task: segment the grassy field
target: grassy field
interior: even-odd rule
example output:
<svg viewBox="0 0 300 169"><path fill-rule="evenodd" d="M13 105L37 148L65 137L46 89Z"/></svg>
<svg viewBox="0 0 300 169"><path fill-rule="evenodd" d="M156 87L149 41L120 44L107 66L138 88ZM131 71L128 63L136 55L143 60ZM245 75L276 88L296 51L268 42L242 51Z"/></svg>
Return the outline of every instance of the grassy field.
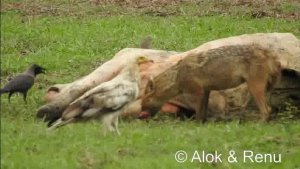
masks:
<svg viewBox="0 0 300 169"><path fill-rule="evenodd" d="M219 38L248 33L265 32L292 32L300 39L299 3L287 1L279 5L265 9L265 14L253 7L238 6L229 12L221 6L210 4L210 8L203 12L198 12L207 8L200 4L176 4L163 7L132 8L123 4L113 4L99 5L87 2L34 0L28 1L6 0L2 2L1 17L1 85L5 84L10 76L22 71L32 63L40 64L47 69L47 73L38 77L35 85L28 94L28 105L24 104L21 96L13 96L9 105L5 94L1 96L1 169L58 169L91 168L95 169L106 168L150 169L155 168L217 168L221 169L228 168L238 169L242 168L257 169L275 168L300 169L300 125L299 120L279 120L264 124L251 121L240 124L238 121L202 124L198 124L193 121L180 121L171 117L154 119L147 122L138 120L121 120L120 128L121 136L109 135L105 138L101 133L101 124L94 122L79 124L73 124L52 132L46 131L46 124L35 119L36 110L43 104L43 97L47 87L54 84L70 82L90 72L123 48L128 47L137 47L141 38L148 35L153 37L153 48L169 50L184 51L196 47L205 42ZM281 153L281 163L268 162L256 163L249 161L243 162L243 150L251 150L255 153L267 154L276 154L276 160ZM222 162L210 163L190 162L195 151L211 153L217 151L222 154ZM175 153L181 149L187 152L187 161L183 163L175 162ZM230 163L226 160L230 150L235 150L238 163ZM260 12L263 17L252 17L256 12ZM281 9L279 15L274 14L274 9Z"/></svg>

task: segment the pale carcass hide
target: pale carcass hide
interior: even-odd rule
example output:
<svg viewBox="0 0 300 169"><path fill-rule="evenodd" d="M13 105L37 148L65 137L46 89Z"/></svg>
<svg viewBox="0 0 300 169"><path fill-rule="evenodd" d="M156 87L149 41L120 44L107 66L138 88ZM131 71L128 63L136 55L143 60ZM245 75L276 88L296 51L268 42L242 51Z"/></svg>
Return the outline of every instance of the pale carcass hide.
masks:
<svg viewBox="0 0 300 169"><path fill-rule="evenodd" d="M280 58L278 58L281 64L283 69L293 70L298 74L300 71L300 41L292 33L258 33L254 34L248 34L237 36L220 39L205 43L194 49L182 53L169 51L133 48L126 48L117 53L113 58L102 65L90 74L71 83L65 84L55 85L49 88L45 97L47 102L47 103L38 109L37 116L41 118L44 117L48 120L59 117L64 109L73 101L87 91L100 84L111 79L117 75L126 63L127 58L142 56L145 56L153 60L153 64L142 65L140 69L141 75L142 76L141 93L143 93L144 88L150 77L154 77L173 65L186 56L199 52L211 49L229 45L257 44L271 49L275 52L279 53ZM218 105L208 108L212 110L216 107L220 107L217 109L228 109L235 108L235 105L229 105L228 99L229 100L233 98L225 98L228 96L222 92L211 96L210 101L210 105ZM128 107L127 114L135 114L139 112L141 108L141 103L139 99L134 103ZM176 100L172 100L169 102L180 107L190 108L178 99ZM223 104L225 99L225 106L219 106L219 100L223 100ZM240 92L237 89L233 92ZM222 99L219 97L225 97ZM247 102L245 100L241 102Z"/></svg>

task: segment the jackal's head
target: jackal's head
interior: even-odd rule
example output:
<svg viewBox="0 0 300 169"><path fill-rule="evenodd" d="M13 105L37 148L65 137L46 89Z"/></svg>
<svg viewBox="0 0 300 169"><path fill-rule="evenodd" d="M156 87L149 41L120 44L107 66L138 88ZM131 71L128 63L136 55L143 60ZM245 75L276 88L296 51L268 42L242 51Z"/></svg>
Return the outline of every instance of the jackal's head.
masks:
<svg viewBox="0 0 300 169"><path fill-rule="evenodd" d="M179 94L178 85L176 80L177 74L177 72L172 70L173 69L169 69L162 73L158 76L153 79L152 76L149 80L149 81L146 86L144 96L142 99L142 111L146 111L152 115L155 115L159 110L162 105L173 97Z"/></svg>
<svg viewBox="0 0 300 169"><path fill-rule="evenodd" d="M161 107L163 103L160 102L160 99L158 94L157 96L157 91L160 92L156 89L155 84L155 83L152 77L150 77L149 81L146 86L145 91L144 97L142 99L142 111L146 111L146 112L151 114L153 116L158 112L160 107Z"/></svg>

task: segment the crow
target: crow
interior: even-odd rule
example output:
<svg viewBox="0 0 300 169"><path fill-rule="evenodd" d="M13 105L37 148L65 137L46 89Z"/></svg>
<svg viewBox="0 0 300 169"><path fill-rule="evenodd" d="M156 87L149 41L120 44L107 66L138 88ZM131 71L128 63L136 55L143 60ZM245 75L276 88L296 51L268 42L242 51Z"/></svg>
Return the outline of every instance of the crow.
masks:
<svg viewBox="0 0 300 169"><path fill-rule="evenodd" d="M26 99L28 90L33 86L35 77L39 74L41 73L45 73L44 70L46 70L42 67L36 64L32 64L27 70L11 79L1 90L0 88L0 95L4 94L5 93L9 93L8 96L9 104L10 102L10 98L12 95L13 94L17 92L23 94L23 98L25 103L27 103Z"/></svg>

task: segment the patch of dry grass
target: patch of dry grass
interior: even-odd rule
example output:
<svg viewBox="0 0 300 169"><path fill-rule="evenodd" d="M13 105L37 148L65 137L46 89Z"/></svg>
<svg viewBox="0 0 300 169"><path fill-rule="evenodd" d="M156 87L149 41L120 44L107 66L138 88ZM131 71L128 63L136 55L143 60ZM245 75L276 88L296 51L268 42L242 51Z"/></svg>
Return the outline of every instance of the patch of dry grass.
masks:
<svg viewBox="0 0 300 169"><path fill-rule="evenodd" d="M77 16L81 17L85 15L98 15L103 16L136 14L139 15L147 15L164 17L173 15L178 16L201 16L222 15L245 16L255 18L269 17L289 19L290 20L299 20L300 16L300 2L289 0L225 0L221 1L217 0L67 0L60 1L56 0L52 1L46 0L41 1L37 0L20 1L12 0L6 0L2 2L1 12L7 12L12 10L16 10L20 12L24 15L50 15L59 16L63 15L70 16Z"/></svg>

